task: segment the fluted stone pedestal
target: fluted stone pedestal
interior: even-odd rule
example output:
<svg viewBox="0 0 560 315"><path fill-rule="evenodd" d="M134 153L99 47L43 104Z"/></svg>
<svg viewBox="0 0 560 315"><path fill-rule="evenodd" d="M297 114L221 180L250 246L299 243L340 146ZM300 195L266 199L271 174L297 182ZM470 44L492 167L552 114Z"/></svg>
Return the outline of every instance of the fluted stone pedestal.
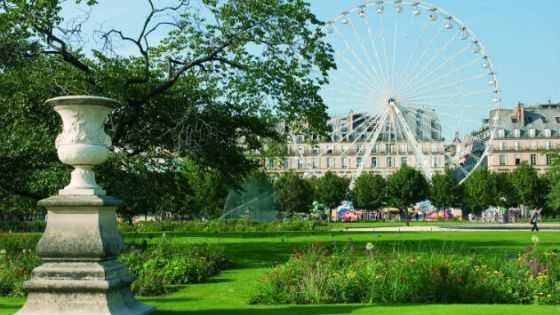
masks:
<svg viewBox="0 0 560 315"><path fill-rule="evenodd" d="M90 315L117 314L137 315L150 313L153 308L135 300L130 290L130 285L133 279L127 268L116 259L124 245L117 228L115 211L122 201L109 196L84 195L80 196L66 195L60 195L39 201L39 205L46 207L48 211L47 228L37 246L37 252L44 263L33 271L31 280L26 282L24 286L28 293L27 303L16 315Z"/></svg>

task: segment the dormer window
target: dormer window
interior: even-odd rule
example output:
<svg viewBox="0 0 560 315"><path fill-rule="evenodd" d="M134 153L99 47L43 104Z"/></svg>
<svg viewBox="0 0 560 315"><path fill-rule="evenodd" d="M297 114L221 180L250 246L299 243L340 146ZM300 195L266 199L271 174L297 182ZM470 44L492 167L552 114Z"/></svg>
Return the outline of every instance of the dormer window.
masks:
<svg viewBox="0 0 560 315"><path fill-rule="evenodd" d="M551 129L548 129L548 128L544 130L544 133L545 137L549 138L550 136L551 138Z"/></svg>
<svg viewBox="0 0 560 315"><path fill-rule="evenodd" d="M536 130L534 128L530 128L532 129L529 129L529 137L534 138L536 135Z"/></svg>
<svg viewBox="0 0 560 315"><path fill-rule="evenodd" d="M513 132L515 138L519 138L521 134L521 133L520 129L514 129Z"/></svg>
<svg viewBox="0 0 560 315"><path fill-rule="evenodd" d="M505 130L503 129L499 129L498 132L498 137L500 138L504 138L505 136Z"/></svg>

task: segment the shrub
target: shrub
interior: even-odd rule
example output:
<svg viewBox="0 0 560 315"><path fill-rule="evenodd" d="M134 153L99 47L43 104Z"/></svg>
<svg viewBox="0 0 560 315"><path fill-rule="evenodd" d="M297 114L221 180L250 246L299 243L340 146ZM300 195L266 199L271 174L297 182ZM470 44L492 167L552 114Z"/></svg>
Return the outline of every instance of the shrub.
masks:
<svg viewBox="0 0 560 315"><path fill-rule="evenodd" d="M140 251L131 246L132 250L119 258L128 265L130 271L136 276L136 281L132 284L132 289L135 294L146 296L154 296L164 294L172 291L179 286L191 283L198 283L205 282L212 276L218 273L229 265L223 253L223 249L203 245L173 246L164 236L156 242L154 247L144 251Z"/></svg>
<svg viewBox="0 0 560 315"><path fill-rule="evenodd" d="M136 294L147 296L158 295L173 291L177 286L193 283L205 282L210 277L218 273L229 265L223 253L223 249L208 246L203 244L199 245L172 245L168 239L164 237L156 240L154 245L149 246L147 241L138 241L134 243L128 243L128 248L119 258L128 265L130 270L137 278L131 287ZM36 235L16 234L0 234L0 296L23 296L25 293L22 288L24 281L30 278L32 270L40 264L40 260L34 249L40 236Z"/></svg>
<svg viewBox="0 0 560 315"><path fill-rule="evenodd" d="M394 251L390 254L374 253L370 246L367 255L358 255L351 246L341 250L329 250L324 247L313 246L305 252L294 254L287 263L277 266L261 280L259 290L251 297L251 303L272 304L373 303L491 303L560 304L560 261L557 251L539 252L534 248L515 257L504 257L492 255L466 255L426 252L419 253Z"/></svg>
<svg viewBox="0 0 560 315"><path fill-rule="evenodd" d="M295 219L284 221L280 221L262 222L243 219L237 220L215 220L203 221L199 220L187 221L171 221L171 220L155 222L142 222L132 226L128 225L121 225L121 231L126 232L132 232L143 233L150 232L154 233L159 232L202 233L200 232L216 233L239 232L288 232L295 231L310 232L318 229L324 224L316 221L310 220Z"/></svg>

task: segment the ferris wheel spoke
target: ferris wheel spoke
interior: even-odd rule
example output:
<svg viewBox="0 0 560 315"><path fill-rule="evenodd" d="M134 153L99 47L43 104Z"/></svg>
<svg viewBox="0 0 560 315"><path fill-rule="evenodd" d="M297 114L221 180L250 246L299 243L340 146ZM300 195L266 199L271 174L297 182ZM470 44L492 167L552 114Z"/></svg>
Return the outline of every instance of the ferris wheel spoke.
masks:
<svg viewBox="0 0 560 315"><path fill-rule="evenodd" d="M355 71L360 74L360 76L364 77L364 76L363 72L366 71L367 75L365 76L366 80L365 79L366 82L371 81L377 82L376 76L372 76L371 69L371 67L368 67L364 62L361 57L359 57L357 53L351 44L349 43L347 38L341 34L341 33L337 26L335 24L334 29L334 30L337 36L343 41L345 46L347 49L351 54L353 56L354 60L358 62L361 67L362 67L364 71L359 71L361 70L356 69L354 65L352 65L352 68L357 70ZM353 62L349 61L348 63L350 64Z"/></svg>
<svg viewBox="0 0 560 315"><path fill-rule="evenodd" d="M410 69L415 56L417 57L417 56L416 52L420 50L422 47L422 40L424 37L424 35L428 29L430 25L430 21L425 21L423 26L417 38L417 42L415 46L414 44L415 49L412 49L408 58L407 59L406 65L402 68L402 70L397 73L399 77L401 77L406 74L410 73ZM399 88L403 85L402 84L398 86L400 87Z"/></svg>
<svg viewBox="0 0 560 315"><path fill-rule="evenodd" d="M467 47L462 48L461 50L451 57L446 59L445 61L441 63L436 67L435 67L426 75L419 81L421 82L424 80L429 80L434 73L436 73L443 67L447 65L454 60L462 55L469 49L468 45Z"/></svg>
<svg viewBox="0 0 560 315"><path fill-rule="evenodd" d="M412 98L409 100L416 101L424 101L435 100L448 99L456 97L481 96L479 95L489 95L495 92L494 90L481 90L477 91L468 93L456 94L438 95L426 97Z"/></svg>
<svg viewBox="0 0 560 315"><path fill-rule="evenodd" d="M379 57L379 52L377 48L375 37L375 33L373 32L371 23L370 22L369 18L366 17L364 20L367 26L370 46L371 46L374 53L374 56L378 66L381 72L383 81L385 86L389 85L388 84L388 77L386 72L382 65L380 55Z"/></svg>
<svg viewBox="0 0 560 315"><path fill-rule="evenodd" d="M412 98L416 98L423 97L433 94L433 92L440 91L444 89L447 89L459 86L472 81L479 80L488 76L487 75L486 73L482 73L484 74L479 74L471 77L446 84L431 88L428 88L421 92L420 93L411 95Z"/></svg>
<svg viewBox="0 0 560 315"><path fill-rule="evenodd" d="M413 76L408 86L404 86L401 88L406 89L410 87L410 85L418 85L413 83L423 82L426 72L430 73L430 69L434 69L432 67L437 60L442 59L442 53L458 38L458 33L455 35L443 45L437 49L437 52L433 54L433 55L426 64L413 74Z"/></svg>
<svg viewBox="0 0 560 315"><path fill-rule="evenodd" d="M440 28L439 28L435 35L430 39L422 51L422 53L416 56L419 56L413 64L413 65L410 71L412 77L407 78L404 82L402 86L406 86L405 87L409 85L412 78L417 71L418 67L421 66L423 59L426 55L426 54L430 52L430 47L431 49L432 45L442 33L442 29Z"/></svg>
<svg viewBox="0 0 560 315"><path fill-rule="evenodd" d="M371 51L369 53L363 41L359 36L358 31L357 33L356 27L352 21L349 21L349 25L351 26L354 37L358 42L360 47L361 47L362 52L367 59L367 60L370 65L371 70L372 70L378 84L381 85L383 84L382 78L382 74L380 72L376 67L371 55Z"/></svg>
<svg viewBox="0 0 560 315"><path fill-rule="evenodd" d="M427 86L432 86L439 82L452 76L460 72L473 65L479 61L479 57L473 59L459 67L454 68L454 70L446 73L430 81L425 82L418 86L417 89L419 89L423 88ZM411 93L410 90L409 93Z"/></svg>

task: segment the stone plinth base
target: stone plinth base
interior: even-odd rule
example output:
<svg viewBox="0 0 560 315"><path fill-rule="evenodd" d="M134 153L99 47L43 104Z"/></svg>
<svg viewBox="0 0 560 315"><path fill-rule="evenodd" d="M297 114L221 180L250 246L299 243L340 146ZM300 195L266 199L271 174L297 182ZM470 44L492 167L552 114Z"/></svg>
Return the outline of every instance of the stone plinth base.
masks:
<svg viewBox="0 0 560 315"><path fill-rule="evenodd" d="M24 284L28 294L27 302L17 315L92 315L117 314L136 315L147 314L153 311L152 307L136 301L132 295L129 288L132 278L124 265L115 260L100 262L76 262L70 263L60 262L44 264L35 269L31 280Z"/></svg>
<svg viewBox="0 0 560 315"><path fill-rule="evenodd" d="M135 300L130 288L133 279L126 266L116 260L124 245L117 228L115 209L122 202L110 196L56 196L40 201L39 205L47 207L48 217L46 230L37 246L37 252L44 263L33 271L31 280L25 283L24 287L28 293L27 301L17 315L141 315L153 312L153 307L141 303Z"/></svg>

